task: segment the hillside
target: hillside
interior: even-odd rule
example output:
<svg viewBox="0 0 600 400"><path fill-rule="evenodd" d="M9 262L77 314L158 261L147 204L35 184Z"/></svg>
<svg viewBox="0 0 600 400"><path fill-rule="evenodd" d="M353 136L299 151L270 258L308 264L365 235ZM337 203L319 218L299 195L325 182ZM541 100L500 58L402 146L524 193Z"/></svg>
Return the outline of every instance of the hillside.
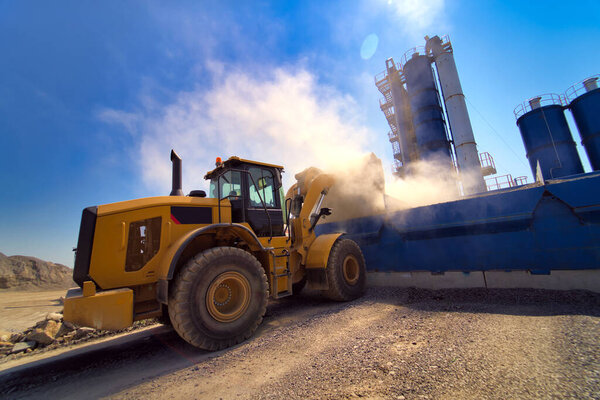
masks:
<svg viewBox="0 0 600 400"><path fill-rule="evenodd" d="M17 255L9 257L0 252L0 289L20 290L53 289L64 289L76 286L72 279L73 270L61 264L57 264L32 257L22 256Z"/></svg>

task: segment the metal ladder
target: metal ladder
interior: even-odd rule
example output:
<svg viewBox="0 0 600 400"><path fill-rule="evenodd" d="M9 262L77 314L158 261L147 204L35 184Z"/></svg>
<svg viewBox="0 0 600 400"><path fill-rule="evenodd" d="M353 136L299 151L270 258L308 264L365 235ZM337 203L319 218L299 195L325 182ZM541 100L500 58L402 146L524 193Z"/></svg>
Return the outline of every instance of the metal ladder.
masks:
<svg viewBox="0 0 600 400"><path fill-rule="evenodd" d="M273 298L277 299L292 295L292 278L289 263L290 254L287 249L283 249L282 254L278 255L272 249L270 252L272 257L273 265L273 269L271 273L272 281L272 286ZM287 277L287 287L285 291L279 292L278 283L278 279L282 277ZM281 268L277 266L277 259L282 257L286 257L285 268L281 272Z"/></svg>

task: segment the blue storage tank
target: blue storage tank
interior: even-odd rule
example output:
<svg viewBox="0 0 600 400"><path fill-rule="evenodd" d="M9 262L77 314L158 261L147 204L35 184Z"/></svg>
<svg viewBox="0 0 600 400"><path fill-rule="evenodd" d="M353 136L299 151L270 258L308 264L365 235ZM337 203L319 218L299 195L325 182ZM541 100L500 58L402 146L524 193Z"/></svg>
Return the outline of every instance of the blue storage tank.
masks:
<svg viewBox="0 0 600 400"><path fill-rule="evenodd" d="M534 177L536 176L537 164L539 163L542 175L545 180L583 173L583 167L577 151L576 146L566 120L560 96L554 95L546 95L542 97L537 97L530 100L528 105L518 106L515 110L518 125L526 151L527 157Z"/></svg>
<svg viewBox="0 0 600 400"><path fill-rule="evenodd" d="M579 95L569 103L569 107L572 113L586 152L593 170L600 170L600 90L597 83L599 77L593 77L585 80L582 85L574 86L567 91L567 96L571 95ZM582 94L578 92L584 90Z"/></svg>
<svg viewBox="0 0 600 400"><path fill-rule="evenodd" d="M451 166L450 144L447 138L443 117L429 58L416 52L403 66L403 71L406 81L408 95L413 117L413 123L417 149L420 159L425 160L434 158L443 160L447 159L448 165Z"/></svg>

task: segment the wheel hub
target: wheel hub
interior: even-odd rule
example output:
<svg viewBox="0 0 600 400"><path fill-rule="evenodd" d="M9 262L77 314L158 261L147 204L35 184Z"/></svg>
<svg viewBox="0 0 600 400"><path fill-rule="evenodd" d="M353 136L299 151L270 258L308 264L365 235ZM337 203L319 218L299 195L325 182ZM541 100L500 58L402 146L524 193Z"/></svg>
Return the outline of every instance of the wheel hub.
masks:
<svg viewBox="0 0 600 400"><path fill-rule="evenodd" d="M228 271L217 276L209 286L206 296L206 306L211 317L220 322L230 322L234 321L244 314L247 309L250 302L250 285L248 280L245 276L238 272L232 271Z"/></svg>
<svg viewBox="0 0 600 400"><path fill-rule="evenodd" d="M350 285L354 285L358 282L360 273L359 265L357 259L352 255L347 255L343 262L343 273L345 282Z"/></svg>

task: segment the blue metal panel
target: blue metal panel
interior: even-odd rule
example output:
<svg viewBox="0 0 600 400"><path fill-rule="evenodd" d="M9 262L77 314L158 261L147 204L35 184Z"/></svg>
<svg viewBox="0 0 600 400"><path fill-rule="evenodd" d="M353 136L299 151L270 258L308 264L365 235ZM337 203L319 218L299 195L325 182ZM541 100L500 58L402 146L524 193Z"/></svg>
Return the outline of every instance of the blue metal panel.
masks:
<svg viewBox="0 0 600 400"><path fill-rule="evenodd" d="M456 271L466 272L488 270L527 270L537 273L547 273L551 270L600 269L600 173L593 173L562 180L551 181L546 185L531 185L511 190L478 196L457 201L410 209L382 215L324 224L317 226L317 234L336 232L344 232L358 243L363 251L369 270L386 271L429 271L433 272Z"/></svg>
<svg viewBox="0 0 600 400"><path fill-rule="evenodd" d="M413 116L413 123L417 146L417 150L421 159L438 158L446 159L451 166L450 145L447 139L441 108L430 63L428 57L415 53L411 59L406 62L403 68L404 75L406 79L407 91Z"/></svg>
<svg viewBox="0 0 600 400"><path fill-rule="evenodd" d="M564 114L563 107L559 105L550 105L534 109L521 116L517 121L525 147L532 172L535 177L538 161L545 180L583 173L583 168Z"/></svg>
<svg viewBox="0 0 600 400"><path fill-rule="evenodd" d="M583 145L592 166L593 170L600 170L600 88L599 88L583 94L572 101L569 105L581 137Z"/></svg>

